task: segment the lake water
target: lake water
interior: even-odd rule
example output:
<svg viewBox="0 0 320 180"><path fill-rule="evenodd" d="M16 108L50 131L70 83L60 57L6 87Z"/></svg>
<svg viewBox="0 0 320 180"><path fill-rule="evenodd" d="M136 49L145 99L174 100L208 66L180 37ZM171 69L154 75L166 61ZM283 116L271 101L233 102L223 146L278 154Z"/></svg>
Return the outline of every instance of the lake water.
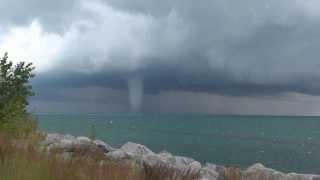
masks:
<svg viewBox="0 0 320 180"><path fill-rule="evenodd" d="M124 143L130 141L140 143L145 145L156 152L166 150L174 154L191 157L201 162L211 162L223 165L237 165L245 167L257 162L261 162L267 166L286 172L315 173L320 173L320 117L279 117L257 116L219 116L197 115L155 115L129 114L37 114L39 122L40 129L50 132L68 133L74 135L80 135L89 136L94 128L97 139L101 139L114 146L119 147Z"/></svg>

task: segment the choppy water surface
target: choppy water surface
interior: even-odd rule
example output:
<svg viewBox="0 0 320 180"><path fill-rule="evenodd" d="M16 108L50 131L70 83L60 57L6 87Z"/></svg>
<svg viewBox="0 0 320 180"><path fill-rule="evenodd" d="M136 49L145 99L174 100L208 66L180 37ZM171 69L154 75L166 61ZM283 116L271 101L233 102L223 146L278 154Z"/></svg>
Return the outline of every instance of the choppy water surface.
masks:
<svg viewBox="0 0 320 180"><path fill-rule="evenodd" d="M93 125L96 133L97 138L101 139L116 147L128 141L144 144L156 152L166 150L175 154L185 156L192 157L201 162L212 162L224 165L238 165L244 167L252 164L256 162L261 162L267 166L287 172L292 171L304 173L320 173L320 117L278 117L256 116L218 116L196 115L152 115L130 114L38 114L40 128L48 132L55 132L89 136Z"/></svg>

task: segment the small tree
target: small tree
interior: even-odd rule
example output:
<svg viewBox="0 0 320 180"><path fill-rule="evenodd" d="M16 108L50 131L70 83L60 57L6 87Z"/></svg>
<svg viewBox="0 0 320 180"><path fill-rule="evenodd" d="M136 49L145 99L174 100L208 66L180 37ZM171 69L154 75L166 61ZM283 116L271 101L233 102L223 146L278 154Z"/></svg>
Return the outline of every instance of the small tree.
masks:
<svg viewBox="0 0 320 180"><path fill-rule="evenodd" d="M30 79L34 77L33 73L34 69L32 63L26 64L24 61L14 65L13 62L8 60L8 55L9 54L5 53L4 57L0 59L0 129L8 131L12 133L17 133L23 132L24 133L33 129L34 123L31 118L26 109L28 102L28 97L34 95L32 87L29 83Z"/></svg>

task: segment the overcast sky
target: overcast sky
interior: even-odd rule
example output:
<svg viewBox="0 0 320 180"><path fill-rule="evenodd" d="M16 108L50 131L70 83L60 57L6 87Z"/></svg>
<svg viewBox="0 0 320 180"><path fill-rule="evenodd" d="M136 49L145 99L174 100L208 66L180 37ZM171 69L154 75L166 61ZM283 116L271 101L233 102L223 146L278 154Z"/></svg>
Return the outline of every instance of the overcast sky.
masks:
<svg viewBox="0 0 320 180"><path fill-rule="evenodd" d="M170 113L252 114L291 115L320 115L320 34L320 0L204 0L198 1L188 0L42 0L0 0L0 53L8 52L11 60L18 61L22 60L35 62L37 77L32 81L37 95L32 99L30 109L36 112L125 112L132 111Z"/></svg>

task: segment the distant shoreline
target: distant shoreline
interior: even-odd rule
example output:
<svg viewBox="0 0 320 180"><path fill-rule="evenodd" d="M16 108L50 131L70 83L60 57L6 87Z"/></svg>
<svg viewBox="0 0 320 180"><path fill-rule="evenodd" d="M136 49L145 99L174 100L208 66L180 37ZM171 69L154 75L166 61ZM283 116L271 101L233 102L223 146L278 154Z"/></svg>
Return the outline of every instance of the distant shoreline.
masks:
<svg viewBox="0 0 320 180"><path fill-rule="evenodd" d="M217 117L253 117L251 118L258 117L271 117L278 118L276 117L293 118L320 118L320 115L273 115L263 114L259 115L249 114L217 114L197 113L189 113L185 114L179 113L143 113L123 112L112 113L108 112L90 112L86 113L82 112L30 112L34 115L107 115L105 116L112 115L133 115L140 116L144 115L153 116L182 116L180 117L187 116L198 116Z"/></svg>

